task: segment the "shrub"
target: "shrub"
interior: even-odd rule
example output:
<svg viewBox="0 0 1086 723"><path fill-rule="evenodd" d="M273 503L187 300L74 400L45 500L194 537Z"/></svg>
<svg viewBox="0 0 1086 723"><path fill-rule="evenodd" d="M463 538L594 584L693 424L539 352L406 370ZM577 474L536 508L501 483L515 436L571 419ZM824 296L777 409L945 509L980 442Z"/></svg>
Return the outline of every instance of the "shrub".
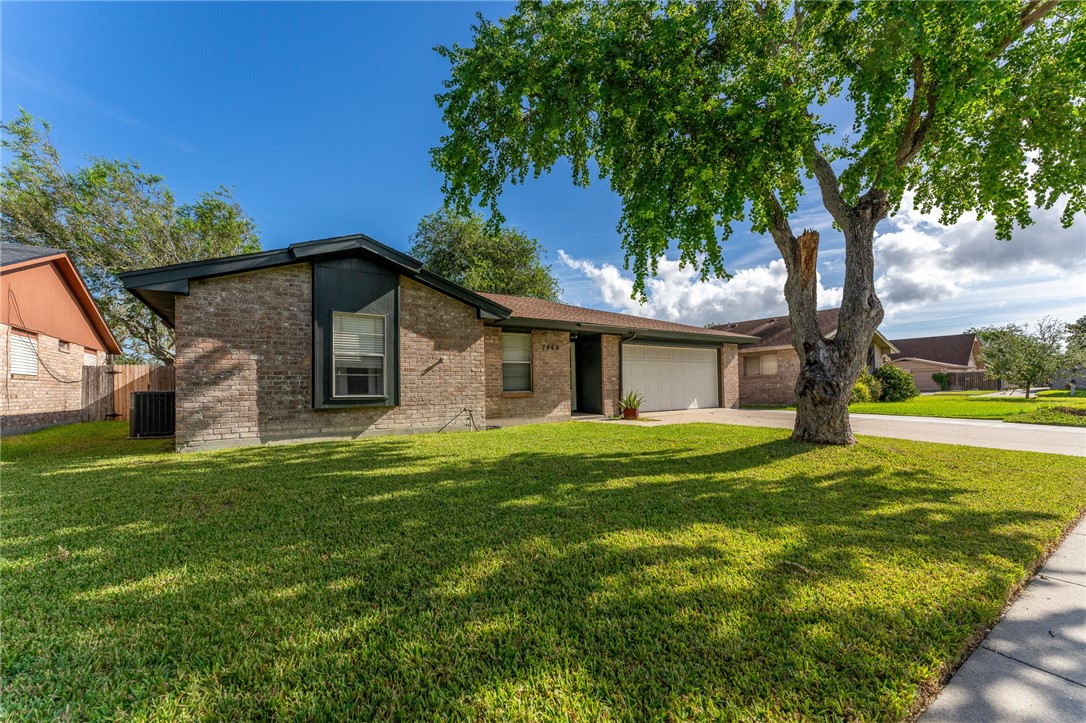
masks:
<svg viewBox="0 0 1086 723"><path fill-rule="evenodd" d="M937 383L942 391L947 391L950 387L949 375L946 373L941 372L932 374L932 380Z"/></svg>
<svg viewBox="0 0 1086 723"><path fill-rule="evenodd" d="M920 393L910 373L894 366L887 364L880 367L875 371L874 376L883 385L878 401L888 401L892 402L903 401L917 397Z"/></svg>
<svg viewBox="0 0 1086 723"><path fill-rule="evenodd" d="M860 374L857 382L864 384L869 391L870 401L879 401L882 391L882 385L876 377L869 372L865 371Z"/></svg>
<svg viewBox="0 0 1086 723"><path fill-rule="evenodd" d="M849 403L850 405L855 404L871 402L873 398L869 387L860 380L858 380L853 387Z"/></svg>

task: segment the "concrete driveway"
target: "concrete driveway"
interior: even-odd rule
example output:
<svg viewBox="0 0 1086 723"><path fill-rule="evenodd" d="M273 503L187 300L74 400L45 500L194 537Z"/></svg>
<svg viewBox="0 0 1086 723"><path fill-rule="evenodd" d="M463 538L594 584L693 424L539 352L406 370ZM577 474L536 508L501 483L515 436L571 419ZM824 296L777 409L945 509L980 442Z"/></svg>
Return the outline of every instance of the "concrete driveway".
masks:
<svg viewBox="0 0 1086 723"><path fill-rule="evenodd" d="M1005 423L1000 421L860 414L851 414L850 419L855 434L930 442L1022 451L1029 451L1086 457L1086 428ZM785 410L753 410L708 409L643 413L647 417L659 421L631 422L612 422L624 424L656 425L690 423L714 423L791 429L794 424L794 412Z"/></svg>

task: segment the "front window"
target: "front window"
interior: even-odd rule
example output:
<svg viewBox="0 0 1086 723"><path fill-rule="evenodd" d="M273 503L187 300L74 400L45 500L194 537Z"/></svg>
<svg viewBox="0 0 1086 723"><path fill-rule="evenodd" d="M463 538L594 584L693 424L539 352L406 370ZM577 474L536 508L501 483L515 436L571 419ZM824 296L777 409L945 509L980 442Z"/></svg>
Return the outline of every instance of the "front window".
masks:
<svg viewBox="0 0 1086 723"><path fill-rule="evenodd" d="M385 316L380 316L338 312L334 312L332 329L333 397L385 397Z"/></svg>
<svg viewBox="0 0 1086 723"><path fill-rule="evenodd" d="M777 355L775 353L767 354L747 356L745 360L745 376L751 376L774 375L778 373Z"/></svg>
<svg viewBox="0 0 1086 723"><path fill-rule="evenodd" d="M530 392L532 388L532 342L530 333L502 333L502 358L503 392Z"/></svg>

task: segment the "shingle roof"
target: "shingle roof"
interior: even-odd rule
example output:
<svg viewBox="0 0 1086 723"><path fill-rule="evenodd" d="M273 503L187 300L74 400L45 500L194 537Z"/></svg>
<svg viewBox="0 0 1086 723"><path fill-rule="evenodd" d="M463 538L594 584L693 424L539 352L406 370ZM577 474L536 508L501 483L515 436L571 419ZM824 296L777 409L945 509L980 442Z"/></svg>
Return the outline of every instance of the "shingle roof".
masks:
<svg viewBox="0 0 1086 723"><path fill-rule="evenodd" d="M62 250L48 247L27 245L9 242L0 242L0 266L4 266L59 254L64 253Z"/></svg>
<svg viewBox="0 0 1086 723"><path fill-rule="evenodd" d="M791 346L792 342L792 333L789 316L774 317L742 321L718 325L712 328L728 333L742 334L759 337L760 341L745 349L754 349L768 347ZM840 308L817 311L816 316L821 333L825 336L832 334L837 328Z"/></svg>
<svg viewBox="0 0 1086 723"><path fill-rule="evenodd" d="M723 342L741 335L731 331L724 331L631 315L592 309L528 297L493 293L481 293L481 295L511 310L511 322L521 319L526 320L541 320L594 326L615 327L652 332L665 332L702 335L709 338L718 337Z"/></svg>
<svg viewBox="0 0 1086 723"><path fill-rule="evenodd" d="M963 333L951 335L894 340L892 343L899 349L899 353L892 354L891 358L895 360L906 358L917 358L941 363L968 366L970 355L976 338L975 334Z"/></svg>

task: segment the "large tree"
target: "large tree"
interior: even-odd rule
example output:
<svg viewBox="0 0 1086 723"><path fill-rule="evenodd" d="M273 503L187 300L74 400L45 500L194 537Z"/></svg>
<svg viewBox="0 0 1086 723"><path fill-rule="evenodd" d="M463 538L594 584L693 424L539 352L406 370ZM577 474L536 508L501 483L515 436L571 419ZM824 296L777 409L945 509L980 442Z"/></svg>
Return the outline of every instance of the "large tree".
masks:
<svg viewBox="0 0 1086 723"><path fill-rule="evenodd" d="M543 263L544 252L540 243L517 229L509 227L489 228L482 217L475 213L456 215L443 210L422 218L412 238L410 254L422 261L428 269L475 291L512 294L557 301L561 290L549 266Z"/></svg>
<svg viewBox="0 0 1086 723"><path fill-rule="evenodd" d="M794 438L818 443L852 443L846 404L884 310L875 291L873 239L877 224L899 208L907 191L924 212L937 208L947 224L968 211L993 215L1000 240L1031 221L1031 207L1049 207L1065 195L1064 225L1086 204L1086 5L1051 1L942 3L871 2L559 3L521 2L512 15L496 23L480 18L471 46L439 48L451 63L451 76L438 100L450 131L432 154L450 204L464 210L477 198L500 221L498 202L505 185L550 170L562 157L571 164L574 183L586 186L594 173L607 179L624 204L619 230L637 294L673 242L683 263L700 265L703 275L725 275L721 246L737 222L748 221L754 233L771 235L787 266L785 289L796 350L802 361ZM815 319L819 233L794 231L788 219L797 209L806 178L814 179L823 204L844 238L846 261L839 328L833 339L822 337Z"/></svg>
<svg viewBox="0 0 1086 723"><path fill-rule="evenodd" d="M49 136L49 125L23 111L13 120L0 126L6 158L0 181L0 236L6 241L59 248L69 253L122 348L126 360L173 363L173 334L149 309L125 291L116 274L139 268L171 264L259 250L260 245L255 226L226 188L200 194L195 202L178 205L161 177L143 172L137 162L91 157L85 166L67 170Z"/></svg>
<svg viewBox="0 0 1086 723"><path fill-rule="evenodd" d="M1031 389L1042 383L1046 384L1061 372L1072 366L1072 357L1065 350L1066 325L1046 316L1039 320L1032 331L1027 327L1011 324L1000 327L988 327L970 330L982 340L986 376L998 379L1025 390L1026 398L1030 396Z"/></svg>

